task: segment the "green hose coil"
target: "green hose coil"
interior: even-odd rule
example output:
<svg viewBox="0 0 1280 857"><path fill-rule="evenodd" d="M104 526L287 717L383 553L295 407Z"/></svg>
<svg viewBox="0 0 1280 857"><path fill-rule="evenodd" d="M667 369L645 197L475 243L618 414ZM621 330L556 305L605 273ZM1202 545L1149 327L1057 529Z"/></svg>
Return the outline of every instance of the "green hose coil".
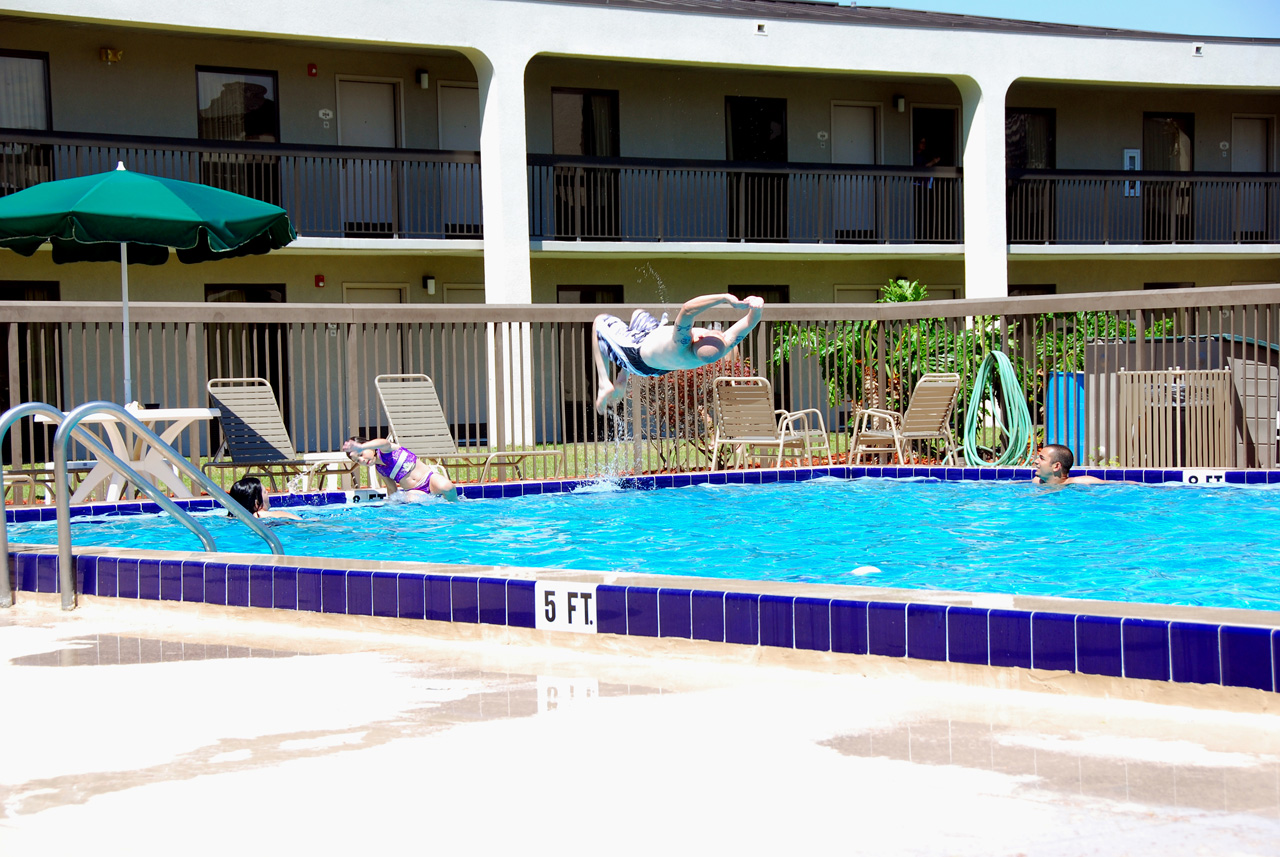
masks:
<svg viewBox="0 0 1280 857"><path fill-rule="evenodd" d="M1023 389L1011 362L1003 352L993 351L985 357L977 372L965 416L963 444L966 466L1024 466L1031 462L1033 455L1034 428ZM1002 407L996 414L996 425L1007 438L1004 450L994 461L984 461L979 454L977 439L984 403L989 397L994 403L995 397L993 386L992 367L997 367ZM1002 423L999 416L1002 411L1008 425Z"/></svg>

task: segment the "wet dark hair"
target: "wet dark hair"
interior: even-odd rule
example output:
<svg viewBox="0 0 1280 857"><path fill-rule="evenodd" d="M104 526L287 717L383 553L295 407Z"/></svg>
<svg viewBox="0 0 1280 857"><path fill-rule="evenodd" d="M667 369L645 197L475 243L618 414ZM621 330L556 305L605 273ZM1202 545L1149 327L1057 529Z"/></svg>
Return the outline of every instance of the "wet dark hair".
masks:
<svg viewBox="0 0 1280 857"><path fill-rule="evenodd" d="M256 477L246 476L232 485L228 492L231 497L252 514L256 513L259 509L266 505L265 494L261 481Z"/></svg>
<svg viewBox="0 0 1280 857"><path fill-rule="evenodd" d="M1069 476L1071 470L1074 465L1074 455L1068 447L1058 444L1048 444L1042 448L1051 462L1055 462L1061 465L1063 477Z"/></svg>

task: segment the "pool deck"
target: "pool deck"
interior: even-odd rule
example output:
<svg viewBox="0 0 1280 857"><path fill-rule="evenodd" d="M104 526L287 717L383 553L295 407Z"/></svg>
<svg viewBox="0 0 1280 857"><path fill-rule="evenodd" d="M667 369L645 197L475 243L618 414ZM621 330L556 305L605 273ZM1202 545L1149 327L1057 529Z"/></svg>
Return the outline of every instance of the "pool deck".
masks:
<svg viewBox="0 0 1280 857"><path fill-rule="evenodd" d="M146 855L253 853L349 854L400 845L436 853L517 853L598 849L611 854L772 853L1123 855L1280 855L1280 732L1275 715L983 686L953 680L950 664L841 654L839 671L794 667L787 659L812 655L676 638L645 648L621 635L555 635L573 645L510 645L530 629L90 596L73 612L60 611L54 594L22 594L16 606L0 612L0 726L8 737L0 763L0 852L9 857L63 853ZM1034 674L1032 670L983 668L1002 675Z"/></svg>
<svg viewBox="0 0 1280 857"><path fill-rule="evenodd" d="M352 618L374 627L448 638L773 665L821 671L892 675L903 669L971 686L1034 689L1078 695L1151 700L1244 712L1275 713L1280 705L1280 612L987 594L518 568L249 555L77 548L76 587L82 601L152 602L175 609L247 608L249 612ZM767 482L850 476L966 478L972 468L837 468L702 474L632 480L642 489L724 479ZM17 595L58 592L57 553L48 547L12 545L11 564ZM467 486L475 494L523 494L570 490L577 482ZM369 500L373 493L332 493L286 498L289 502L319 504ZM1194 471L1113 471L1140 482L1181 481ZM1225 484L1272 483L1279 473L1216 473ZM147 511L145 504L74 508L81 514ZM1005 468L989 471L994 478L1029 479L1028 470ZM52 510L11 510L11 517L47 517ZM213 500L196 500L190 506L210 509Z"/></svg>

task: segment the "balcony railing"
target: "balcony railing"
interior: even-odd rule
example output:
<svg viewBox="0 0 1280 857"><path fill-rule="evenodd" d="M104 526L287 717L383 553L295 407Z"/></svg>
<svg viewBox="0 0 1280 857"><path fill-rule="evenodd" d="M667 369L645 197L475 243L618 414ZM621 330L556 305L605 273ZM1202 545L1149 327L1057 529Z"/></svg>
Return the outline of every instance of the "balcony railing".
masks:
<svg viewBox="0 0 1280 857"><path fill-rule="evenodd" d="M1280 173L1216 173L1034 170L1009 172L1007 184L1007 215L1008 239L1011 244L1268 244L1280 242Z"/></svg>
<svg viewBox="0 0 1280 857"><path fill-rule="evenodd" d="M955 168L864 167L824 164L756 164L743 162L529 155L530 234L536 240L601 240L647 242L779 242L833 244L955 243L963 241L961 214L961 171Z"/></svg>
<svg viewBox="0 0 1280 857"><path fill-rule="evenodd" d="M315 237L478 239L482 234L479 154L474 152L240 143L186 139L35 132L0 129L0 196L50 179L64 179L113 169L122 160L128 169L219 187L285 207L299 234Z"/></svg>

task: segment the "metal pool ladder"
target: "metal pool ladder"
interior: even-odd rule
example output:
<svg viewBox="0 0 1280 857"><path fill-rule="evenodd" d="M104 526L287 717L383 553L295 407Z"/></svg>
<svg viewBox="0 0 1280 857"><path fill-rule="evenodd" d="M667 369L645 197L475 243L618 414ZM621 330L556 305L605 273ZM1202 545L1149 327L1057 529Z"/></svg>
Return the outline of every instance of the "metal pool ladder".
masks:
<svg viewBox="0 0 1280 857"><path fill-rule="evenodd" d="M58 553L58 572L63 610L71 610L76 606L75 575L70 528L70 495L67 489L69 443L72 435L195 534L209 552L217 552L215 541L208 530L158 488L112 452L103 441L91 433L79 428L79 423L90 415L111 414L161 451L166 459L197 484L232 515L238 518L266 541L273 555L282 555L284 551L279 539L240 504L235 501L201 471L124 407L111 402L100 401L83 404L67 414L48 404L33 402L19 405L0 415L0 438L21 418L39 413L60 423L54 438ZM7 521L0 528L0 608L12 606L13 600L9 575L7 525ZM3 472L0 468L0 498L4 489Z"/></svg>

